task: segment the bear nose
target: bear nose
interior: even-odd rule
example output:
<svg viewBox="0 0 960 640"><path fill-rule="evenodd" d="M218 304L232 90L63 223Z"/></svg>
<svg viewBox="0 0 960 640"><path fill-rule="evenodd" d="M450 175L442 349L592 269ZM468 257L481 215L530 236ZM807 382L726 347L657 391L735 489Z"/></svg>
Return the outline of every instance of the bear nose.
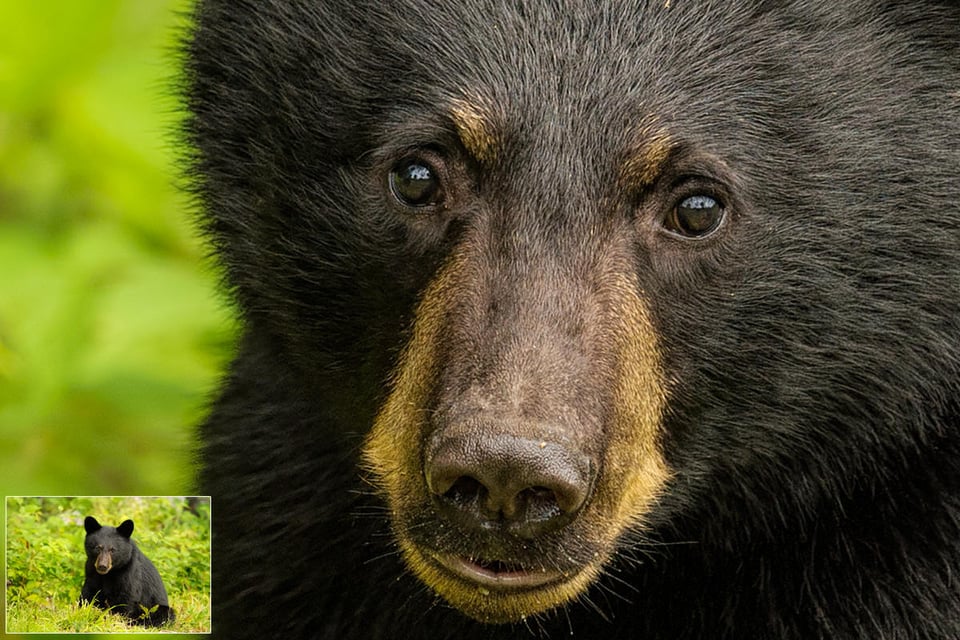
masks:
<svg viewBox="0 0 960 640"><path fill-rule="evenodd" d="M441 512L450 519L472 528L500 526L521 537L530 538L560 528L569 522L588 499L592 484L592 465L589 456L555 443L503 434L469 437L451 437L440 440L428 455L425 471L427 484Z"/></svg>

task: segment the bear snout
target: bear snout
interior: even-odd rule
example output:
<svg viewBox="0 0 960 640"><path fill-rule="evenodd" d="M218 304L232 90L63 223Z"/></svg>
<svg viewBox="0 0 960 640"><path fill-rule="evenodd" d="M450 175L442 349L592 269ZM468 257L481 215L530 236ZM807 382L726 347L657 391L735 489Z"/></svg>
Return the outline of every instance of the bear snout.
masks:
<svg viewBox="0 0 960 640"><path fill-rule="evenodd" d="M95 564L95 569L99 575L106 575L112 568L112 556L108 553L100 553Z"/></svg>
<svg viewBox="0 0 960 640"><path fill-rule="evenodd" d="M593 483L595 465L590 457L578 450L555 442L512 435L480 433L437 438L427 455L424 471L427 485L440 515L450 521L469 530L502 529L515 536L530 539L561 528L572 520L589 498Z"/></svg>

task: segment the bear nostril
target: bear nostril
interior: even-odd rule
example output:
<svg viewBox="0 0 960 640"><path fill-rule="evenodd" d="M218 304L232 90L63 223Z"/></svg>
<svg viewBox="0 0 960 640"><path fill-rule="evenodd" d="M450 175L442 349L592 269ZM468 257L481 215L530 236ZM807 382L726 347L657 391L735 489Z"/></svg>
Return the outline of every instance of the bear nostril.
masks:
<svg viewBox="0 0 960 640"><path fill-rule="evenodd" d="M489 436L445 438L438 441L428 454L425 469L427 484L442 513L468 526L488 527L493 522L501 523L519 535L529 537L561 527L568 522L587 500L592 485L591 466L589 457L559 445L500 434Z"/></svg>
<svg viewBox="0 0 960 640"><path fill-rule="evenodd" d="M450 488L442 493L442 498L459 507L465 508L478 503L484 499L487 493L486 489L482 483L472 477L466 476L461 476L454 481Z"/></svg>
<svg viewBox="0 0 960 640"><path fill-rule="evenodd" d="M572 511L572 509L564 509L556 492L546 487L534 487L523 490L518 496L518 502L521 503L528 520L535 521L544 521L562 516L564 512Z"/></svg>

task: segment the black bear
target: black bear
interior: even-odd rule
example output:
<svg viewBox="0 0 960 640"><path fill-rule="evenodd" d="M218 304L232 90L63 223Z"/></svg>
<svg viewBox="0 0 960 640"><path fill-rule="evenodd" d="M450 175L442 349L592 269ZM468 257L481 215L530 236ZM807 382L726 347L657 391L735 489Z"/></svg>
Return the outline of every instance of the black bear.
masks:
<svg viewBox="0 0 960 640"><path fill-rule="evenodd" d="M673 639L960 638L960 4L945 1L834 0L483 0L453 1L203 0L184 50L192 186L244 324L237 356L202 431L202 488L218 502L214 534L215 633L218 637L482 639L537 637Z"/></svg>
<svg viewBox="0 0 960 640"><path fill-rule="evenodd" d="M134 623L149 626L159 626L175 619L174 611L169 606L167 595L159 573L153 564L139 549L131 539L134 528L133 520L124 520L118 527L102 526L93 516L87 516L84 521L86 554L85 579L81 591L81 603L91 602L99 608L112 610L127 616Z"/></svg>

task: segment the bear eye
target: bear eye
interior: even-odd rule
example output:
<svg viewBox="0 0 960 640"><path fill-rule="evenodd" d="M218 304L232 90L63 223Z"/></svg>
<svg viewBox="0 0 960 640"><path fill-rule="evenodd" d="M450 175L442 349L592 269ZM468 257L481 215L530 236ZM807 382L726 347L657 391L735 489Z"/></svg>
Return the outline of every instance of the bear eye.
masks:
<svg viewBox="0 0 960 640"><path fill-rule="evenodd" d="M441 184L438 173L430 164L420 159L414 158L402 161L393 168L389 175L390 188L395 198L402 204L409 207L423 207L439 203L442 199L442 193Z"/></svg>
<svg viewBox="0 0 960 640"><path fill-rule="evenodd" d="M724 217L724 209L718 200L710 196L699 194L683 198L670 212L664 222L664 226L670 231L678 235L691 238L697 238L707 236L718 228Z"/></svg>

